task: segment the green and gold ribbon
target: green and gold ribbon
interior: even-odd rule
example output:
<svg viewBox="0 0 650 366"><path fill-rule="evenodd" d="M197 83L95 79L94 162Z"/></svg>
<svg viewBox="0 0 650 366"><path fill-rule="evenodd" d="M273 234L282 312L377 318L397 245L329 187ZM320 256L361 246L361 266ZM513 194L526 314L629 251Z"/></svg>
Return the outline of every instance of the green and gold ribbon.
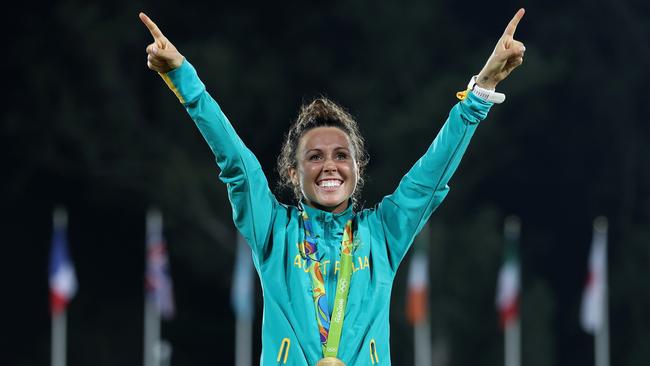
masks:
<svg viewBox="0 0 650 366"><path fill-rule="evenodd" d="M325 357L337 357L342 329L350 286L353 264L352 256L353 244L352 219L346 222L341 246L340 272L338 277L334 302L334 308L330 317L330 310L328 304L328 299L325 289L323 276L317 255L318 251L317 237L313 233L311 223L306 212L302 210L302 215L305 233L305 239L300 248L301 254L305 260L311 277L314 303L322 348Z"/></svg>

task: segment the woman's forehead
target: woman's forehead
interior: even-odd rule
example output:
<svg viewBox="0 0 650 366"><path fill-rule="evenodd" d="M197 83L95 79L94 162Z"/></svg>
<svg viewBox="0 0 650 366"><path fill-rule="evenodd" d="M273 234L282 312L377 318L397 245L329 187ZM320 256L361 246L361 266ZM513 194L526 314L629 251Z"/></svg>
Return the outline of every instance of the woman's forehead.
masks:
<svg viewBox="0 0 650 366"><path fill-rule="evenodd" d="M314 149L329 149L344 148L350 150L352 149L351 141L347 133L337 127L331 127L316 127L304 133L300 140L299 147L302 151L306 151Z"/></svg>

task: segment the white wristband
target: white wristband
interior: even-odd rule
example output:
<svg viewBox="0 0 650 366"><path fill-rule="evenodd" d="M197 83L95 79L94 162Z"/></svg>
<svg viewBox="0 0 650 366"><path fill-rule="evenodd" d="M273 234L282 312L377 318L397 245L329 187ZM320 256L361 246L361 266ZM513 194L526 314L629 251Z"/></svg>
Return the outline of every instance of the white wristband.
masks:
<svg viewBox="0 0 650 366"><path fill-rule="evenodd" d="M468 89L475 95L481 99L485 100L485 101L497 104L503 103L505 100L505 94L496 92L495 90L486 89L476 85L477 76L475 74L470 80L468 84Z"/></svg>

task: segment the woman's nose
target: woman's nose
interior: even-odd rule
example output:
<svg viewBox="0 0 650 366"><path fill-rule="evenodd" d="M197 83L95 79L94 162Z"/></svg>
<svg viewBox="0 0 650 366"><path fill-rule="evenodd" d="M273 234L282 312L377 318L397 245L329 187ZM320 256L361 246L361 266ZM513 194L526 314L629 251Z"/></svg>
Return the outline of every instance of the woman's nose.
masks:
<svg viewBox="0 0 650 366"><path fill-rule="evenodd" d="M336 164L334 160L330 158L329 158L325 160L324 165L324 171L329 172L337 171L337 169Z"/></svg>

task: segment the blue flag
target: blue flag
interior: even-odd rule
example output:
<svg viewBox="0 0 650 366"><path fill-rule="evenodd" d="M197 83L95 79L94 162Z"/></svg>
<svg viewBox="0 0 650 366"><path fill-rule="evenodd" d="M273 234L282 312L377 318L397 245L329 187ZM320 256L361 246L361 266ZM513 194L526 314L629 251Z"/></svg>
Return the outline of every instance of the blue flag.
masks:
<svg viewBox="0 0 650 366"><path fill-rule="evenodd" d="M250 248L241 235L238 235L237 252L233 273L231 289L231 304L236 316L241 319L250 320L253 318L254 310L253 287L254 289L253 274L253 268Z"/></svg>

